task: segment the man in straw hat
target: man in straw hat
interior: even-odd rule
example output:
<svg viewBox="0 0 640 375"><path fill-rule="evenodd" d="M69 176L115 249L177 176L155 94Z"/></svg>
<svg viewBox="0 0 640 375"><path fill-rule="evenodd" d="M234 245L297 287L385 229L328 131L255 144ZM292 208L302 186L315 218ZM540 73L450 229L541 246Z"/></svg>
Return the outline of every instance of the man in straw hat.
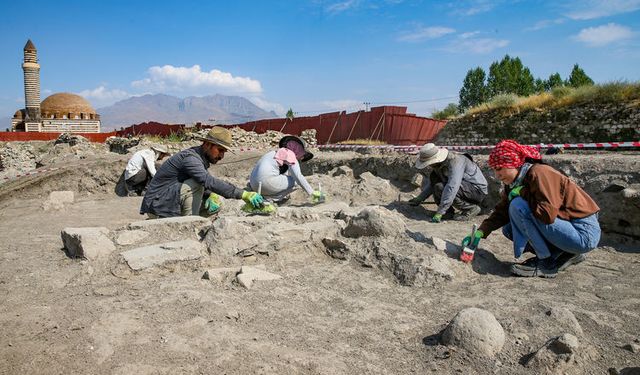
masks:
<svg viewBox="0 0 640 375"><path fill-rule="evenodd" d="M416 197L410 200L409 204L416 206L420 204L430 196L434 195L434 200L438 206L436 214L432 217L431 222L440 222L445 215L452 216L456 220L468 220L481 212L480 204L488 194L488 184L480 169L468 155L455 152L450 152L444 148L440 148L432 143L428 143L421 148L415 166L424 176L421 193ZM424 170L428 166L432 167L428 179ZM454 216L454 207L460 211Z"/></svg>
<svg viewBox="0 0 640 375"><path fill-rule="evenodd" d="M231 132L226 128L215 126L205 136L200 138L203 142L202 145L183 150L170 158L161 166L149 185L140 210L140 214L147 214L151 217L168 217L198 215L201 209L204 191L212 192L211 196L219 195L226 198L241 199L255 207L259 207L263 201L262 196L255 192L243 191L232 184L211 176L207 171L210 165L219 162L231 148L232 138ZM209 208L219 203L210 197L205 204L210 212L216 211Z"/></svg>
<svg viewBox="0 0 640 375"><path fill-rule="evenodd" d="M149 148L137 151L129 160L121 177L116 188L116 193L120 196L136 195L140 196L156 173L156 169L155 162L161 160L170 154L168 150L162 145L154 145Z"/></svg>

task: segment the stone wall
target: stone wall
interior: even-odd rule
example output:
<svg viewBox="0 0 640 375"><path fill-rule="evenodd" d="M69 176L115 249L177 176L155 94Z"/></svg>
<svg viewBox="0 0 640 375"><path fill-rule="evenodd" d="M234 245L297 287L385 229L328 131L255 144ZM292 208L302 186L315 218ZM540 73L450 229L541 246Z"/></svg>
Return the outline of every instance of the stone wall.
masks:
<svg viewBox="0 0 640 375"><path fill-rule="evenodd" d="M577 143L623 141L632 141L640 139L640 102L628 102L627 103L579 104L559 108L543 109L531 109L510 113L503 109L498 109L466 116L449 121L439 134L436 143L442 145L492 145L503 139L513 139L525 144L550 143Z"/></svg>

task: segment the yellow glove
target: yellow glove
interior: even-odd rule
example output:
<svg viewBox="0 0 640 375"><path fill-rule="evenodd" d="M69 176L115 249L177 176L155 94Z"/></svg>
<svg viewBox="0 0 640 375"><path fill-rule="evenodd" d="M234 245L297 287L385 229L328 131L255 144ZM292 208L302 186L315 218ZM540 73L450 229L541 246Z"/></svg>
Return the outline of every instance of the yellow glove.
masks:
<svg viewBox="0 0 640 375"><path fill-rule="evenodd" d="M260 208L263 204L264 200L262 196L259 194L255 192L248 191L244 191L242 194L242 200L256 208Z"/></svg>
<svg viewBox="0 0 640 375"><path fill-rule="evenodd" d="M311 198L312 202L312 203L316 204L324 202L326 199L326 197L324 193L320 191L313 191Z"/></svg>

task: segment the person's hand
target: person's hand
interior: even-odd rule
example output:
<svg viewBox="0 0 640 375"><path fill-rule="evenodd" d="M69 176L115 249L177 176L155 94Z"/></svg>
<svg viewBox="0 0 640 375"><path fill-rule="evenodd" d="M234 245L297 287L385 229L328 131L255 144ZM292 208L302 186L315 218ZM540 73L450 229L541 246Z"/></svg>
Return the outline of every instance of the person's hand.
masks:
<svg viewBox="0 0 640 375"><path fill-rule="evenodd" d="M484 232L481 230L476 230L473 236L467 236L463 239L462 243L462 247L470 247L476 249L479 244L480 240L484 237Z"/></svg>
<svg viewBox="0 0 640 375"><path fill-rule="evenodd" d="M312 195L311 196L312 203L315 204L321 203L325 201L326 197L324 193L320 191L313 191Z"/></svg>
<svg viewBox="0 0 640 375"><path fill-rule="evenodd" d="M510 201L514 199L515 197L520 196L520 192L523 187L524 186L520 185L512 189L511 190L508 195L508 200Z"/></svg>
<svg viewBox="0 0 640 375"><path fill-rule="evenodd" d="M436 213L436 215L435 213L431 219L431 222L434 223L440 223L442 219L442 214L440 214Z"/></svg>
<svg viewBox="0 0 640 375"><path fill-rule="evenodd" d="M259 194L255 192L248 191L244 191L242 194L242 200L256 208L260 208L262 205L264 201L263 197Z"/></svg>
<svg viewBox="0 0 640 375"><path fill-rule="evenodd" d="M414 197L408 201L408 204L412 206L417 206L421 204L422 202L422 200L418 197Z"/></svg>
<svg viewBox="0 0 640 375"><path fill-rule="evenodd" d="M205 208L210 215L215 213L218 212L221 206L221 197L215 193L211 193L205 202Z"/></svg>

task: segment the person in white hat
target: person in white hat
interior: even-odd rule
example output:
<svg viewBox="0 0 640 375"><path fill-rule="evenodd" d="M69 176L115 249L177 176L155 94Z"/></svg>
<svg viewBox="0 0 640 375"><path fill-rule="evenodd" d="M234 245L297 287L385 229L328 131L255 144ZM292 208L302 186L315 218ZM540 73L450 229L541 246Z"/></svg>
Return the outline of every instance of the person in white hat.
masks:
<svg viewBox="0 0 640 375"><path fill-rule="evenodd" d="M410 200L408 204L416 206L420 204L432 195L438 207L431 220L433 222L440 222L442 218L452 217L456 220L468 220L481 212L480 204L488 194L488 183L481 170L469 155L455 152L450 152L445 148L441 148L432 143L428 143L421 148L415 166L424 175L421 194ZM430 172L427 176L426 167L430 167ZM455 214L455 209L459 209L459 213Z"/></svg>
<svg viewBox="0 0 640 375"><path fill-rule="evenodd" d="M166 156L170 155L169 151L164 146L158 145L152 145L150 148L139 150L130 158L127 164L116 189L119 196L137 195L141 196L147 185L156 173L156 169L155 162L161 160Z"/></svg>

